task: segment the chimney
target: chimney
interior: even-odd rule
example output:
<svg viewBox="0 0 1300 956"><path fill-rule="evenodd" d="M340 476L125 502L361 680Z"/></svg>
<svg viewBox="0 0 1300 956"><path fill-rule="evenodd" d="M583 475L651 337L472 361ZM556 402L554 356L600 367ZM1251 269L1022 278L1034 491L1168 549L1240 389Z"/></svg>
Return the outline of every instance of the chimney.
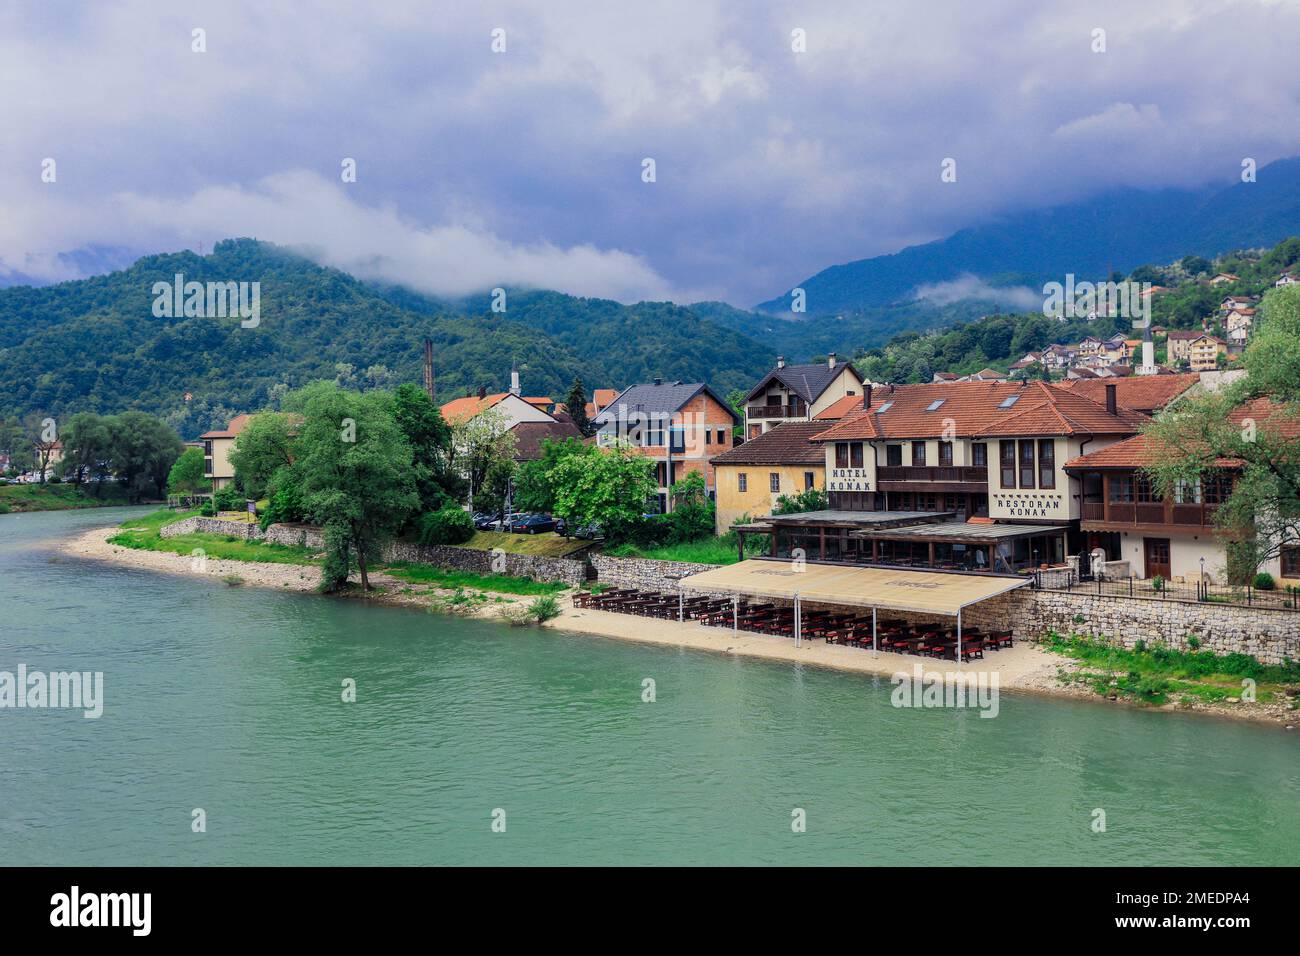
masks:
<svg viewBox="0 0 1300 956"><path fill-rule="evenodd" d="M827 361L828 363L828 368L834 369L836 363L836 359L837 357L835 352L829 352Z"/></svg>
<svg viewBox="0 0 1300 956"><path fill-rule="evenodd" d="M873 387L871 383L864 383L863 404L862 408L866 409L870 407Z"/></svg>
<svg viewBox="0 0 1300 956"><path fill-rule="evenodd" d="M1112 415L1117 415L1117 383L1107 383L1105 387L1106 391L1106 408L1108 413Z"/></svg>
<svg viewBox="0 0 1300 956"><path fill-rule="evenodd" d="M431 339L425 337L423 345L424 349L423 362L423 387L432 403L435 398L435 387L433 367L433 345Z"/></svg>
<svg viewBox="0 0 1300 956"><path fill-rule="evenodd" d="M786 363L784 356L777 356L776 369L783 369Z"/></svg>
<svg viewBox="0 0 1300 956"><path fill-rule="evenodd" d="M519 374L517 370L512 369L511 376L511 380L510 393L516 396L521 396L521 390Z"/></svg>
<svg viewBox="0 0 1300 956"><path fill-rule="evenodd" d="M662 386L662 377L655 377L653 380L653 386Z"/></svg>
<svg viewBox="0 0 1300 956"><path fill-rule="evenodd" d="M478 397L480 400L485 399L487 394L485 385L480 385L478 392Z"/></svg>

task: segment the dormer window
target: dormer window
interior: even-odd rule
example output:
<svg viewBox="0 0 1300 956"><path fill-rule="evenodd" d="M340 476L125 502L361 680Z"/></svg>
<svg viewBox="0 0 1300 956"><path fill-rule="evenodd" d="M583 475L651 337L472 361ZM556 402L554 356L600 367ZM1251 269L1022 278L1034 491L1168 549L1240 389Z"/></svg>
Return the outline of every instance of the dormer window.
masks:
<svg viewBox="0 0 1300 956"><path fill-rule="evenodd" d="M882 414L888 411L894 404L893 400L885 403L877 410L877 414Z"/></svg>
<svg viewBox="0 0 1300 956"><path fill-rule="evenodd" d="M1002 400L998 407L1003 409L1007 409L1013 406L1019 399L1020 395L1017 393L1009 396Z"/></svg>
<svg viewBox="0 0 1300 956"><path fill-rule="evenodd" d="M941 398L934 401L929 404L926 409L927 412L932 412L938 410L943 405L946 400Z"/></svg>

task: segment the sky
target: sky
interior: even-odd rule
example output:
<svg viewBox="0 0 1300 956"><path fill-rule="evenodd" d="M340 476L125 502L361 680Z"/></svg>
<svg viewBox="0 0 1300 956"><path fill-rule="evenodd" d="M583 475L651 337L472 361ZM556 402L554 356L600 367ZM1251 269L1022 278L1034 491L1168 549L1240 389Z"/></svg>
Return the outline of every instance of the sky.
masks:
<svg viewBox="0 0 1300 956"><path fill-rule="evenodd" d="M250 236L296 247L323 264L441 296L523 285L624 301L721 299L746 308L830 265L895 251L1004 214L1083 199L1119 185L1152 188L1236 182L1245 156L1260 165L1300 153L1300 0L1156 0L1082 3L1021 0L778 3L705 0L406 3L123 0L113 4L6 0L0 13L0 283L62 281L151 253L210 247L223 237ZM941 177L947 159L955 160L955 182ZM344 182L344 161L355 161L355 181Z"/></svg>

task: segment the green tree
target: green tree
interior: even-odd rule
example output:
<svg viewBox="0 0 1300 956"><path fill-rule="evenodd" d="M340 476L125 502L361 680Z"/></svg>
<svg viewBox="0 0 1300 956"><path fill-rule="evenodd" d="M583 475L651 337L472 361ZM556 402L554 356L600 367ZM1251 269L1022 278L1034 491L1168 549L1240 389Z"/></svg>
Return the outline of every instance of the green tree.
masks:
<svg viewBox="0 0 1300 956"><path fill-rule="evenodd" d="M584 436L592 434L592 429L586 413L587 400L583 383L581 378L575 378L565 403L565 409L575 425Z"/></svg>
<svg viewBox="0 0 1300 956"><path fill-rule="evenodd" d="M517 439L503 415L495 409L488 409L464 421L452 426L452 443L455 453L454 463L468 482L468 493L471 510L488 510L490 505L499 509L501 493L514 473L515 464L513 458L516 449Z"/></svg>
<svg viewBox="0 0 1300 956"><path fill-rule="evenodd" d="M92 477L96 482L96 497L100 497L103 482L112 471L112 439L110 420L94 413L82 412L72 416L62 430L63 460L61 464L63 475L79 484ZM200 470L202 467L202 457L200 453Z"/></svg>
<svg viewBox="0 0 1300 956"><path fill-rule="evenodd" d="M251 498L260 499L272 484L277 472L293 463L295 421L292 415L275 412L263 412L254 416L236 439L229 456L230 463L234 467L237 481Z"/></svg>
<svg viewBox="0 0 1300 956"><path fill-rule="evenodd" d="M555 490L554 513L565 519L569 526L576 528L593 523L599 524L607 540L614 542L625 541L641 522L648 497L656 487L652 461L625 445L603 448L593 445L581 445L580 451L560 457L551 473L550 482Z"/></svg>
<svg viewBox="0 0 1300 956"><path fill-rule="evenodd" d="M562 458L583 453L584 443L576 438L569 438L559 442L549 439L542 440L541 449L542 458L524 462L519 467L516 474L514 504L519 511L554 512L556 491L553 480L557 465Z"/></svg>
<svg viewBox="0 0 1300 956"><path fill-rule="evenodd" d="M147 496L161 497L165 494L166 481L171 468L182 452L184 447L178 435L157 417L138 411L128 411L108 419L111 464L118 481L127 491L133 502Z"/></svg>
<svg viewBox="0 0 1300 956"><path fill-rule="evenodd" d="M304 415L296 447L295 473L300 480L308 514L326 531L327 558L322 579L322 589L332 592L345 586L352 562L357 565L363 590L369 590L368 565L379 556L383 543L393 535L419 505L411 449L394 419L392 396L382 392L354 393L329 382L316 382L293 398Z"/></svg>
<svg viewBox="0 0 1300 956"><path fill-rule="evenodd" d="M703 472L692 471L672 486L672 510L668 518L671 528L671 534L674 542L689 542L713 536L715 523L715 506L708 496Z"/></svg>
<svg viewBox="0 0 1300 956"><path fill-rule="evenodd" d="M1216 511L1215 520L1229 556L1228 575L1236 583L1247 583L1263 563L1277 556L1283 543L1300 538L1300 442L1294 436L1300 433L1300 285L1271 290L1264 298L1258 332L1242 358L1248 375L1225 389L1189 398L1151 424L1147 430L1167 453L1148 469L1162 494L1171 495L1179 489L1205 485L1222 474L1222 459L1238 462L1232 492Z"/></svg>
<svg viewBox="0 0 1300 956"><path fill-rule="evenodd" d="M465 492L465 481L453 471L452 430L423 389L411 383L404 383L396 389L393 399L394 420L411 448L416 489L420 499L420 513L436 512L449 502L459 503Z"/></svg>
<svg viewBox="0 0 1300 956"><path fill-rule="evenodd" d="M190 446L183 452L170 469L167 480L167 489L170 494L191 494L204 489L206 482L204 471L204 456L202 450Z"/></svg>
<svg viewBox="0 0 1300 956"><path fill-rule="evenodd" d="M814 488L810 488L792 495L779 495L773 514L782 515L824 510L828 508L828 496L825 490Z"/></svg>

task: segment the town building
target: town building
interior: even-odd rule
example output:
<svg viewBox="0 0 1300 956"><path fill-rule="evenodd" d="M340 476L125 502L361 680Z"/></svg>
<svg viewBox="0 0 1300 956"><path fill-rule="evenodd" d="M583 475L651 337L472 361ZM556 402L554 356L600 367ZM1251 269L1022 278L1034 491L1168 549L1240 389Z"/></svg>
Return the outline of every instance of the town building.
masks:
<svg viewBox="0 0 1300 956"><path fill-rule="evenodd" d="M711 458L733 447L732 433L741 418L712 388L703 383L664 382L656 378L653 383L633 385L621 392L614 401L595 417L597 443L602 446L626 443L655 462L656 489L654 503L661 514L671 510L671 487L691 472L701 472L711 496L716 489Z"/></svg>
<svg viewBox="0 0 1300 956"><path fill-rule="evenodd" d="M1275 287L1283 287L1289 285L1300 283L1300 273L1294 272L1289 272L1282 275L1275 283Z"/></svg>
<svg viewBox="0 0 1300 956"><path fill-rule="evenodd" d="M1240 277L1234 274L1221 273L1214 276L1210 281L1210 285L1214 286L1238 282Z"/></svg>
<svg viewBox="0 0 1300 956"><path fill-rule="evenodd" d="M1166 360L1171 366L1190 362L1190 351L1192 343L1205 333L1189 330L1171 330L1166 333Z"/></svg>
<svg viewBox="0 0 1300 956"><path fill-rule="evenodd" d="M789 365L779 356L776 366L747 395L745 401L745 436L753 438L779 423L786 421L809 421L831 404L848 395L860 395L864 380L850 362L837 360L835 353L831 353L825 363Z"/></svg>
<svg viewBox="0 0 1300 956"><path fill-rule="evenodd" d="M231 484L235 476L235 469L229 458L229 453L233 450L237 436L246 428L253 416L248 414L241 414L232 418L225 429L211 430L199 436L199 440L203 442L204 464L204 477L211 480L214 492Z"/></svg>
<svg viewBox="0 0 1300 956"><path fill-rule="evenodd" d="M585 404L585 411L588 422L593 421L595 417L615 400L619 393L619 389L601 388L592 390L592 399Z"/></svg>
<svg viewBox="0 0 1300 956"><path fill-rule="evenodd" d="M754 519L771 515L781 495L792 496L809 489L825 489L825 456L822 446L811 441L812 437L826 430L831 422L819 420L810 422L785 422L771 428L756 437L713 458L716 489L716 530L722 535L740 518Z"/></svg>
<svg viewBox="0 0 1300 956"><path fill-rule="evenodd" d="M1226 354L1227 346L1225 342L1215 336L1203 333L1192 340L1188 345L1188 359L1189 367L1194 371L1206 371L1216 369L1218 365L1218 359L1221 354Z"/></svg>
<svg viewBox="0 0 1300 956"><path fill-rule="evenodd" d="M972 382L869 388L863 406L811 439L824 447L828 509L823 512L776 516L740 529L742 536L770 535L774 554L790 554L798 548L810 559L931 567L953 570L1014 572L1043 565L1062 565L1078 539L1079 498L1062 465L1085 449L1100 448L1135 434L1147 417L1117 404L1117 383L1107 390L1104 404L1044 382Z"/></svg>
<svg viewBox="0 0 1300 956"><path fill-rule="evenodd" d="M1169 456L1170 451L1148 435L1139 435L1074 458L1064 464L1067 472L1078 482L1081 494L1083 549L1102 552L1110 575L1118 577L1161 578L1179 583L1204 579L1214 584L1226 581L1226 549L1214 519L1219 506L1231 496L1241 463L1222 459L1200 481L1180 483L1169 496L1161 495L1146 470ZM1284 586L1300 585L1300 542L1281 549L1281 556L1262 567ZM1232 418L1237 421L1252 420L1259 426L1271 420L1273 408L1268 399L1256 399L1239 408ZM1300 438L1300 423L1290 419L1274 421L1286 438Z"/></svg>
<svg viewBox="0 0 1300 956"><path fill-rule="evenodd" d="M453 400L441 406L441 415L450 424L460 424L490 409L499 415L508 429L522 422L549 422L555 420L548 410L554 405L550 397L522 397L518 371L513 371L510 391L487 394L486 388L481 388L476 396L467 396Z"/></svg>

